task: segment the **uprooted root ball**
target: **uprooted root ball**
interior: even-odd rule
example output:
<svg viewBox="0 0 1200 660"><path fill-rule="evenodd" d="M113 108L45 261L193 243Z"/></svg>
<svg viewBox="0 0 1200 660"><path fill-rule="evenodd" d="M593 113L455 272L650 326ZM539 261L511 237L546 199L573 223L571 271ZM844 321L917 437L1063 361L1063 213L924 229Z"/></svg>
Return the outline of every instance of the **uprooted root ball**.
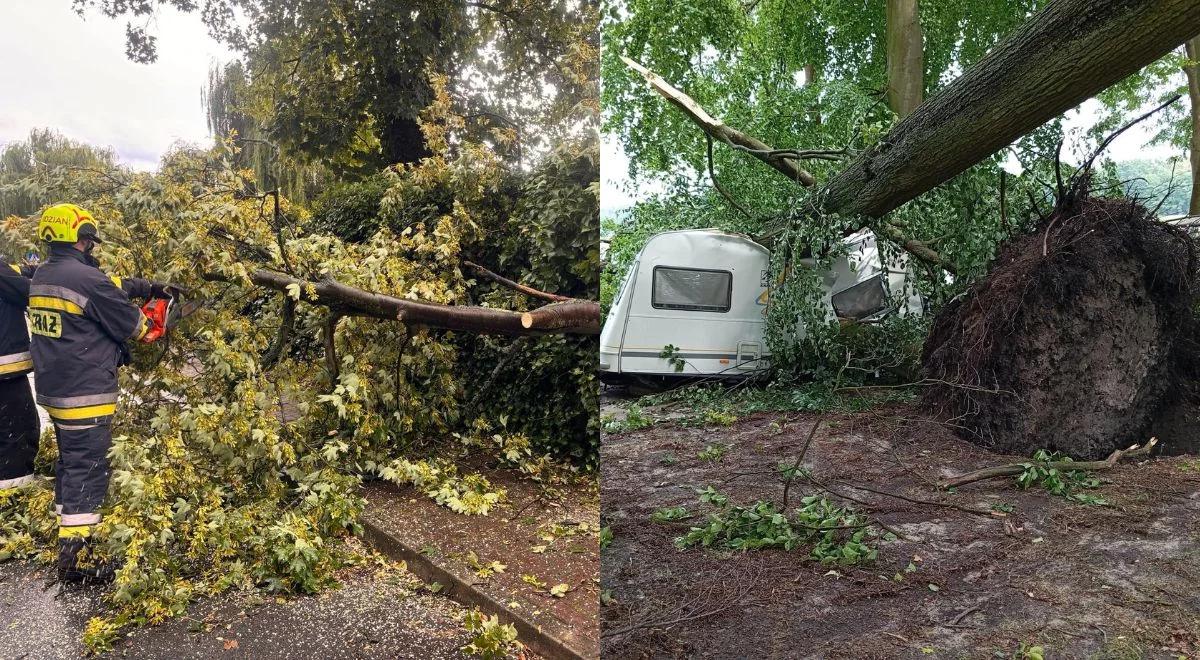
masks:
<svg viewBox="0 0 1200 660"><path fill-rule="evenodd" d="M1067 208L1061 206L1032 233L1014 238L1003 246L988 275L938 313L921 360L926 376L939 382L927 390L926 402L959 428L965 438L1000 452L1028 455L1040 447L1058 450L1077 458L1101 459L1114 449L1145 441L1157 413L1185 390L1180 381L1195 378L1176 366L1190 361L1176 354L1190 350L1194 321L1196 249L1184 231L1155 221L1152 213L1133 200L1084 198Z"/></svg>

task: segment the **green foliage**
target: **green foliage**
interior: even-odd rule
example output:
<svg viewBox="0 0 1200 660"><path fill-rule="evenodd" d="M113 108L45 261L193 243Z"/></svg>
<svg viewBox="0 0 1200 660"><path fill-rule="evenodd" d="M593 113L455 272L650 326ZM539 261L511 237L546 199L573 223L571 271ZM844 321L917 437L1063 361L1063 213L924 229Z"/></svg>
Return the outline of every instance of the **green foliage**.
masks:
<svg viewBox="0 0 1200 660"><path fill-rule="evenodd" d="M518 634L514 625L500 623L498 615L486 615L476 608L467 613L463 623L466 630L474 635L471 641L463 650L486 660L501 660L519 652L523 647L517 640Z"/></svg>
<svg viewBox="0 0 1200 660"><path fill-rule="evenodd" d="M602 61L604 116L603 128L630 155L631 179L664 182L667 192L640 203L603 228L612 241L600 299L607 308L637 251L651 234L672 229L711 227L753 235L785 219L789 228L773 242L771 302L767 330L774 370L783 377L824 377L851 361L847 380L869 373L893 382L910 379L925 328L900 322L866 332L870 346L856 348L822 302L821 272L845 252L840 240L843 230L861 219L823 216L814 195L742 153L717 144L711 159L717 181L748 213L739 210L713 187L708 175L708 146L703 133L620 62L619 55L631 56L684 91L714 116L777 148L846 148L848 158L876 144L897 119L880 99L886 87L884 4L840 0L822 3L773 0L751 3L711 0L694 3L636 0L607 15L602 25L607 47ZM1058 120L888 215L911 236L929 240L959 268L953 281L917 266L910 284L936 307L964 289L987 268L1001 239L1028 229L1035 204L1049 207L1043 181L1053 180L1052 159L1063 130ZM952 0L920 3L927 95L933 95L1045 2L1038 0L1004 3ZM1027 170L1019 176L1004 176L1006 208L1000 212L1001 163L1013 153ZM820 184L845 166L845 161L804 161ZM886 257L898 257L899 247L880 239Z"/></svg>
<svg viewBox="0 0 1200 660"><path fill-rule="evenodd" d="M614 538L614 535L610 526L605 526L601 528L599 536L599 544L602 551L606 549L612 542Z"/></svg>
<svg viewBox="0 0 1200 660"><path fill-rule="evenodd" d="M486 478L475 473L460 478L455 464L444 459L413 461L400 458L378 470L380 478L399 485L412 485L439 503L458 513L474 515L487 515L505 496L504 489L494 489Z"/></svg>
<svg viewBox="0 0 1200 660"><path fill-rule="evenodd" d="M1043 660L1045 656L1044 646L1028 644L1022 642L1016 651L1010 656L1015 660Z"/></svg>
<svg viewBox="0 0 1200 660"><path fill-rule="evenodd" d="M1188 214L1192 184L1192 172L1188 160L1183 158L1172 158L1165 160L1133 160L1121 161L1114 164L1116 178L1125 183L1126 196L1143 200L1151 208L1161 203L1159 214L1163 216Z"/></svg>
<svg viewBox="0 0 1200 660"><path fill-rule="evenodd" d="M728 446L720 443L715 443L708 446L697 454L697 458L703 461L710 462L718 462L722 459L729 448Z"/></svg>
<svg viewBox="0 0 1200 660"><path fill-rule="evenodd" d="M682 548L697 546L743 550L778 548L789 551L808 546L810 558L825 564L852 565L875 560L878 551L872 544L875 533L864 516L849 508L838 507L824 497L810 496L802 498L801 505L790 514L780 511L773 503L758 501L748 507L730 504L727 498L710 487L698 492L702 502L712 505L716 511L710 512L703 526L694 526L683 536L676 539L676 545Z"/></svg>
<svg viewBox="0 0 1200 660"><path fill-rule="evenodd" d="M681 373L684 369L686 365L686 361L678 356L678 348L672 344L668 344L659 352L659 357L666 360L676 373Z"/></svg>
<svg viewBox="0 0 1200 660"><path fill-rule="evenodd" d="M381 228L380 204L394 182L390 177L381 174L372 176L358 182L340 183L325 189L314 201L310 225L313 232L333 235L345 241L362 242L374 235Z"/></svg>
<svg viewBox="0 0 1200 660"><path fill-rule="evenodd" d="M694 514L688 511L686 507L678 506L659 509L651 514L651 520L655 522L672 522L691 518Z"/></svg>
<svg viewBox="0 0 1200 660"><path fill-rule="evenodd" d="M97 214L106 240L97 255L106 270L181 284L209 303L174 332L169 345L135 346L133 364L123 370L111 459L112 482L103 522L95 531L99 554L124 563L104 600L109 609L86 630L87 642L99 651L126 625L158 623L183 613L194 598L242 588L304 594L327 588L349 557L341 538L359 531L361 475L382 474L463 513L486 513L503 495L479 475L460 473L448 460L470 449L497 463L538 464L537 446L583 465L595 465L595 439L581 432L594 398L594 353L577 340L537 339L524 362L505 364L463 350L471 337L365 318L343 318L333 337L339 362L336 378L323 368L320 347L328 311L313 303L313 292L299 288L287 294L297 301L291 346L273 366L263 361L279 334L282 294L263 291L246 278L253 268L294 269L305 279L332 277L351 286L436 303L526 309L538 303L464 277L460 262L488 250L494 238L512 230L507 214L495 212L502 182L522 177L484 144L460 140L449 150L447 135L455 123L445 86L434 80L438 100L423 119L437 153L416 164L388 169L380 215L432 201L439 212L423 214L399 234L386 228L354 243L312 229L308 209L283 198L282 211L288 222L277 235L268 204L242 193L255 188L249 173L235 168L240 147L229 140L210 150L180 148L168 154L157 172L135 172L117 166L84 170L37 166L20 180L0 186L0 195L29 192L32 199L72 200ZM0 556L29 556L53 547L55 523L47 492L38 492L27 506L0 506ZM526 394L520 410L498 395L483 404L470 400L482 373L494 373L499 386ZM31 245L37 218L13 216L0 227L4 246ZM530 235L509 242L528 259L513 262L512 277L526 277L520 265L556 247ZM456 436L502 437L496 445L466 447ZM48 444L38 462L44 471L54 447ZM560 218L578 228L596 219ZM568 267L562 282L580 277ZM438 206L448 190L452 203Z"/></svg>
<svg viewBox="0 0 1200 660"><path fill-rule="evenodd" d="M438 150L424 140L418 116L438 95L427 74L433 73L452 79L460 130L473 141L490 141L508 161L544 150L568 136L588 133L595 129L598 7L593 3L554 2L532 3L516 0L468 3L446 0L335 2L316 0L211 0L202 5L191 0L74 0L78 12L94 7L109 17L127 19L127 55L136 62L156 60L156 40L146 19L162 7L197 13L212 35L238 52L244 61L245 89L231 96L212 89L209 97L236 99L239 112L264 126L263 135L280 146L289 160L316 160L340 175L370 174L392 163L414 163Z"/></svg>
<svg viewBox="0 0 1200 660"><path fill-rule="evenodd" d="M793 412L858 411L892 402L911 401L915 394L915 389L907 387L867 388L857 391L855 395L847 395L834 389L834 378L831 374L828 379L819 379L813 382L789 382L781 379L764 385L741 385L730 387L713 383L691 384L661 393L643 397L628 408L641 414L641 405L664 406L672 403L688 409L689 413L678 421L685 426L731 425L739 419L760 412Z"/></svg>
<svg viewBox="0 0 1200 660"><path fill-rule="evenodd" d="M70 139L50 129L33 128L26 139L5 144L0 152L0 221L12 215L18 216L29 215L57 201L46 197L44 193L24 180L38 170L68 172L74 169L104 169L113 167L116 161L115 153L109 148L97 147ZM8 247L0 242L0 249Z"/></svg>
<svg viewBox="0 0 1200 660"><path fill-rule="evenodd" d="M649 427L655 423L653 419L645 415L639 405L633 404L627 409L624 419L619 419L608 417L602 419L602 426L605 433L612 434L616 434L638 430Z"/></svg>
<svg viewBox="0 0 1200 660"><path fill-rule="evenodd" d="M1079 492L1080 489L1093 489L1099 487L1101 481L1089 472L1052 467L1050 463L1070 463L1073 459L1060 453L1040 449L1035 452L1032 461L1021 464L1024 469L1015 479L1018 486L1022 489L1040 486L1050 493L1081 504L1105 506L1109 503L1104 498Z"/></svg>

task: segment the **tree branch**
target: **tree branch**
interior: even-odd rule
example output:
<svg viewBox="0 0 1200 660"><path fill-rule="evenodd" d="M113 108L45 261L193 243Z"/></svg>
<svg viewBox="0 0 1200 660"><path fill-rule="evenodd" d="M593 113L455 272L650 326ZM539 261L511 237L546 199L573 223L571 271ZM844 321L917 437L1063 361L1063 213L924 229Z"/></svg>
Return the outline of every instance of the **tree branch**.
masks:
<svg viewBox="0 0 1200 660"><path fill-rule="evenodd" d="M702 107L686 94L666 82L663 78L626 56L621 56L622 61L630 68L640 74L655 91L681 110L707 134L716 140L734 147L740 147L746 152L775 169L788 178L805 186L813 186L816 182L814 176L793 162L793 157L778 151L757 139L727 125L720 120L709 115Z"/></svg>
<svg viewBox="0 0 1200 660"><path fill-rule="evenodd" d="M478 274L487 279L524 294L550 302L564 302L572 299L568 297L546 292L524 285L503 277L484 267L470 261L464 261L463 263L477 272Z"/></svg>
<svg viewBox="0 0 1200 660"><path fill-rule="evenodd" d="M1157 443L1157 438L1152 438L1144 445L1134 445L1126 449L1114 451L1108 458L1098 461L1057 461L1038 463L1042 467L1067 471L1101 471L1110 469L1122 460L1148 456ZM982 469L948 479L940 484L940 488L952 488L979 481L1004 476L1013 476L1021 474L1030 462L1003 465Z"/></svg>
<svg viewBox="0 0 1200 660"><path fill-rule="evenodd" d="M621 56L626 65L643 76L655 91L681 110L706 133L710 140L718 140L736 149L749 154L772 167L792 180L808 187L815 186L815 177L793 163L792 159L807 157L834 157L838 154L845 154L845 150L813 150L775 149L757 139L729 126L711 116L695 101L686 94L667 83L658 75L629 58ZM888 222L880 222L877 228L884 237L897 243L917 258L953 273L957 271L954 265L925 243L907 236L900 228ZM864 217L863 222L849 228L845 233L849 235L867 226L868 219ZM719 192L732 201L720 186L716 186ZM735 203L742 212L747 212ZM774 232L767 232L766 236L770 236Z"/></svg>
<svg viewBox="0 0 1200 660"><path fill-rule="evenodd" d="M483 334L530 335L543 334L574 334L597 335L600 331L600 307L597 301L571 299L555 303L524 313L484 307L444 305L419 301L371 292L328 279L308 281L275 271L261 269L249 272L249 280L256 285L286 292L291 284L300 287L302 298L308 296L311 289L316 295L308 301L337 309L347 316L362 316L401 322L410 325ZM225 276L209 273L203 277L210 280L229 280Z"/></svg>

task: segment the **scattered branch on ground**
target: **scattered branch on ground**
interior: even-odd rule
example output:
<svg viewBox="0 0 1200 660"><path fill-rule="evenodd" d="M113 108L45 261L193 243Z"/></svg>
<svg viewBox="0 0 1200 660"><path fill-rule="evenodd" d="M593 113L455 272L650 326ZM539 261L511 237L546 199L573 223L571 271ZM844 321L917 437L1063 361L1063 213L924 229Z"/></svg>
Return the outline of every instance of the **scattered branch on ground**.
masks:
<svg viewBox="0 0 1200 660"><path fill-rule="evenodd" d="M1147 457L1158 442L1157 438L1152 438L1144 445L1135 445L1123 450L1116 450L1106 459L1098 461L1054 461L1041 464L1046 468L1051 469L1080 471L1101 471L1111 469L1121 461ZM999 477L1019 475L1026 470L1029 463L1015 463L985 468L947 479L940 484L940 488L953 488L980 481Z"/></svg>

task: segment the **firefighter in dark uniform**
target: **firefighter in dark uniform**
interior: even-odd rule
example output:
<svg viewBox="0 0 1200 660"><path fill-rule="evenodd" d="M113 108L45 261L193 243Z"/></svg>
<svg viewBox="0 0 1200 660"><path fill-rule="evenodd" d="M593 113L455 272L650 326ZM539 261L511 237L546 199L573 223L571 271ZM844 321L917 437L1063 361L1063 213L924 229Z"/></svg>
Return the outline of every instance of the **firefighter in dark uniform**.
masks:
<svg viewBox="0 0 1200 660"><path fill-rule="evenodd" d="M100 271L91 251L100 240L97 221L86 210L71 204L60 204L46 209L38 226L39 239L49 242L50 256L33 274L29 294L29 317L38 405L44 408L54 424L59 448L55 485L55 506L60 508L58 575L63 582L104 581L112 579L115 567L81 559L88 547L92 529L102 519L99 511L108 489L110 473L107 456L112 440L110 424L118 399L117 369L130 359L126 342L140 340L146 335L149 323L140 308L130 302L130 298L168 297L171 287L136 278L111 278Z"/></svg>
<svg viewBox="0 0 1200 660"><path fill-rule="evenodd" d="M33 368L25 316L32 267L0 264L0 502L15 494L18 490L35 484L34 461L38 446L40 426L27 375Z"/></svg>

